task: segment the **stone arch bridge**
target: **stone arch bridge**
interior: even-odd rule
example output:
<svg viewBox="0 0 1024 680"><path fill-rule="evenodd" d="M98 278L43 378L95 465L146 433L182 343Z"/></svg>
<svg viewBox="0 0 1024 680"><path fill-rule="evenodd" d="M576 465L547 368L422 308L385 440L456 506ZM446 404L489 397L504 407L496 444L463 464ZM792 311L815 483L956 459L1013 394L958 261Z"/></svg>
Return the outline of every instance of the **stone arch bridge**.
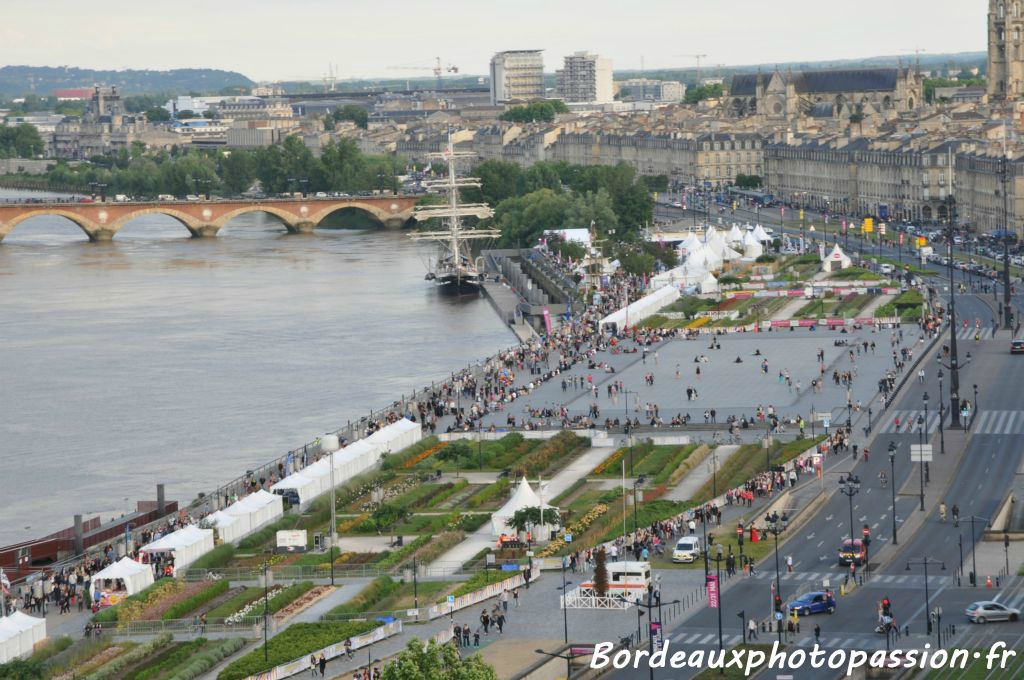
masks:
<svg viewBox="0 0 1024 680"><path fill-rule="evenodd" d="M161 214L177 219L194 237L213 237L232 219L248 212L263 212L278 217L290 233L310 233L330 214L346 208L363 211L388 228L401 228L411 219L417 196L380 195L337 198L282 198L255 200L221 199L190 201L106 202L80 203L0 203L0 241L20 223L32 217L50 215L65 217L81 228L91 241L108 241L129 222L144 215Z"/></svg>

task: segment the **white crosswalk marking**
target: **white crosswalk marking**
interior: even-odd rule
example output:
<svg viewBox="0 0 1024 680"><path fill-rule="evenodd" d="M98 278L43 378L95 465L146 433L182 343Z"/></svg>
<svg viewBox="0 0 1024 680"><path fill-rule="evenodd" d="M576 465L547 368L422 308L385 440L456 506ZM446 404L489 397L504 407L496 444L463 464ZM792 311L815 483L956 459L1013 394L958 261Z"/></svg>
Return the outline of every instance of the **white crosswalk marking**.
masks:
<svg viewBox="0 0 1024 680"><path fill-rule="evenodd" d="M709 643L711 640L716 639L717 635L713 633L711 633L702 638L699 644L703 645Z"/></svg>
<svg viewBox="0 0 1024 680"><path fill-rule="evenodd" d="M696 640L700 638L702 636L699 634L694 634L688 637L687 637L683 644L693 644Z"/></svg>
<svg viewBox="0 0 1024 680"><path fill-rule="evenodd" d="M973 433L977 434L1000 435L1015 435L1024 434L1024 411L1016 410L992 410L982 409L976 414L970 428Z"/></svg>
<svg viewBox="0 0 1024 680"><path fill-rule="evenodd" d="M992 330L990 327L978 329L972 326L965 329L961 327L957 332L957 338L960 340L974 340L977 333L978 337L982 341L988 340L992 338Z"/></svg>
<svg viewBox="0 0 1024 680"><path fill-rule="evenodd" d="M734 646L742 642L743 638L742 636L736 635L729 639L725 642L725 646L728 647Z"/></svg>
<svg viewBox="0 0 1024 680"><path fill-rule="evenodd" d="M880 429L880 433L889 434L916 434L920 427L918 420L925 417L925 411L921 410L894 410L889 413L885 425ZM940 417L936 410L929 408L926 421L922 421L926 426L926 433L930 434L938 431ZM899 424L897 429L897 418Z"/></svg>

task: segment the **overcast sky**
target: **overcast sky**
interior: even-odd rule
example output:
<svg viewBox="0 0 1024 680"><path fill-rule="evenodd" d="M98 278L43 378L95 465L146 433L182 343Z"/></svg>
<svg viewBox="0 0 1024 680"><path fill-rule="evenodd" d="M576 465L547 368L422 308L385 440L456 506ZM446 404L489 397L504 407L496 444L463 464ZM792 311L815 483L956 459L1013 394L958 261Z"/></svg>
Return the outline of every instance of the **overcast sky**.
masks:
<svg viewBox="0 0 1024 680"><path fill-rule="evenodd" d="M642 56L647 68L694 66L693 53L706 53L705 66L848 58L908 53L919 47L929 53L985 50L986 0L860 0L854 3L801 0L649 0L643 3L626 0L385 0L226 0L171 2L52 0L5 1L0 29L0 64L67 65L102 69L208 67L239 71L255 80L321 78L333 62L340 77L416 77L422 73L412 70L389 70L387 66L429 66L436 55L466 74L487 74L490 55L503 49L544 49L546 72L559 68L564 55L584 49L611 57L615 70L640 68Z"/></svg>

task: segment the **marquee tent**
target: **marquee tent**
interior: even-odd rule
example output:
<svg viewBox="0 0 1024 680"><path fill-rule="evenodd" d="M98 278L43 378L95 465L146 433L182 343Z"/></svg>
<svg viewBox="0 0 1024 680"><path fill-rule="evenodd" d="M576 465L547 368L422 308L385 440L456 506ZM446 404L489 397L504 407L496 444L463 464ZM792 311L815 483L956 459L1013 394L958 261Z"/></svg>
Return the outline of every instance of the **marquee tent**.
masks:
<svg viewBox="0 0 1024 680"><path fill-rule="evenodd" d="M699 283L706 271L701 267L694 267L687 264L666 271L651 278L651 288L656 289L667 285L688 287Z"/></svg>
<svg viewBox="0 0 1024 680"><path fill-rule="evenodd" d="M422 429L420 425L405 418L401 418L395 422L379 430L367 438L368 442L379 445L383 452L397 452L419 441L422 437Z"/></svg>
<svg viewBox="0 0 1024 680"><path fill-rule="evenodd" d="M337 451L334 456L335 480L346 480L364 472L375 464L380 458L380 446L371 442L367 439L361 439Z"/></svg>
<svg viewBox="0 0 1024 680"><path fill-rule="evenodd" d="M508 523L518 510L530 507L542 507L545 513L550 509L552 514L552 522L545 522L545 524L557 524L557 510L545 502L542 506L541 499L524 477L510 499L497 511L491 517L492 529L492 535L496 537L506 533L511 533L515 531Z"/></svg>
<svg viewBox="0 0 1024 680"><path fill-rule="evenodd" d="M601 326L612 323L616 324L620 327L636 324L655 313L663 307L678 299L680 295L678 289L673 286L665 286L619 310L607 316L600 321Z"/></svg>
<svg viewBox="0 0 1024 680"><path fill-rule="evenodd" d="M169 534L140 548L140 552L146 560L150 555L158 553L172 553L174 560L175 574L189 565L201 556L214 548L213 529L201 529L191 524L184 528Z"/></svg>
<svg viewBox="0 0 1024 680"><path fill-rule="evenodd" d="M97 573L91 577L94 589L98 589L100 582L104 580L122 580L127 595L133 595L153 584L154 580L152 570L149 566L140 563L126 556Z"/></svg>
<svg viewBox="0 0 1024 680"><path fill-rule="evenodd" d="M216 511L205 518L216 530L218 536L224 543L235 543L246 535L244 525L237 516L227 514L223 511Z"/></svg>
<svg viewBox="0 0 1024 680"><path fill-rule="evenodd" d="M308 468L288 476L273 485L271 491L284 496L285 491L294 491L298 496L301 509L308 503L323 492L322 476L309 477L305 473Z"/></svg>
<svg viewBox="0 0 1024 680"><path fill-rule="evenodd" d="M684 255L696 249L700 248L704 245L699 238L692 232L687 235L687 236L677 247Z"/></svg>
<svg viewBox="0 0 1024 680"><path fill-rule="evenodd" d="M0 617L0 663L4 663L29 654L33 651L35 645L46 638L46 622L44 618L33 617L16 610L11 616Z"/></svg>
<svg viewBox="0 0 1024 680"><path fill-rule="evenodd" d="M700 291L702 294L711 293L717 293L719 290L719 285L717 280L709 271L700 283Z"/></svg>
<svg viewBox="0 0 1024 680"><path fill-rule="evenodd" d="M723 261L732 261L740 259L743 256L738 252L731 248L727 246L721 251L720 255Z"/></svg>
<svg viewBox="0 0 1024 680"><path fill-rule="evenodd" d="M764 230L760 224L759 224L754 227L753 234L754 238L760 242L771 241L772 237Z"/></svg>
<svg viewBox="0 0 1024 680"><path fill-rule="evenodd" d="M822 262L822 270L828 272L841 270L852 266L852 260L845 254L837 243L831 252Z"/></svg>
<svg viewBox="0 0 1024 680"><path fill-rule="evenodd" d="M241 525L243 536L250 534L283 516L283 500L281 496L260 489L226 508L223 512L227 515L237 517Z"/></svg>
<svg viewBox="0 0 1024 680"><path fill-rule="evenodd" d="M727 241L731 243L738 243L742 242L744 234L743 233L738 226L734 223L728 234Z"/></svg>

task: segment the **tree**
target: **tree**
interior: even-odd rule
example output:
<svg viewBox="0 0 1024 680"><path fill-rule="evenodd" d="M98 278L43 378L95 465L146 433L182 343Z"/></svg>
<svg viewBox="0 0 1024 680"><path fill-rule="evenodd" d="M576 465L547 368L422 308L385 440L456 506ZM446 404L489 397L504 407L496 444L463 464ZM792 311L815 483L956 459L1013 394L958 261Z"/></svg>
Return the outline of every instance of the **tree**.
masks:
<svg viewBox="0 0 1024 680"><path fill-rule="evenodd" d="M645 176L640 176L639 181L643 183L647 188L649 192L668 192L668 176L661 174L663 175Z"/></svg>
<svg viewBox="0 0 1024 680"><path fill-rule="evenodd" d="M615 212L611 196L607 190L602 188L595 192L588 191L584 194L576 196L565 212L564 223L565 228L589 228L592 221L602 233L607 233L618 226L618 218Z"/></svg>
<svg viewBox="0 0 1024 680"><path fill-rule="evenodd" d="M564 101L558 100L545 100L511 108L499 116L499 120L521 123L543 121L541 122L552 122L558 113L566 113L570 111Z"/></svg>
<svg viewBox="0 0 1024 680"><path fill-rule="evenodd" d="M498 676L493 666L485 662L478 653L461 659L458 649L451 643L439 645L432 639L425 644L415 637L409 641L406 649L398 654L396 658L383 669L382 680L498 680Z"/></svg>
<svg viewBox="0 0 1024 680"><path fill-rule="evenodd" d="M684 102L688 104L695 104L703 100L720 98L723 94L723 85L719 83L700 86L689 89L686 93Z"/></svg>
<svg viewBox="0 0 1024 680"><path fill-rule="evenodd" d="M235 195L243 193L252 186L256 178L256 171L254 159L250 152L240 149L236 149L228 153L222 154L219 159L219 174L226 190L231 194Z"/></svg>
<svg viewBox="0 0 1024 680"><path fill-rule="evenodd" d="M531 247L546 230L561 228L565 222L566 213L572 201L572 197L546 189L542 189L523 196L507 199L496 206L494 219L501 229L503 243L510 245L520 244Z"/></svg>
<svg viewBox="0 0 1024 680"><path fill-rule="evenodd" d="M166 122L171 119L171 115L169 111L161 106L155 106L146 110L144 115L149 122Z"/></svg>
<svg viewBox="0 0 1024 680"><path fill-rule="evenodd" d="M479 189L480 199L494 206L506 199L528 193L523 191L523 171L515 164L497 160L487 160L477 165L473 170L473 175L480 179L481 185Z"/></svg>
<svg viewBox="0 0 1024 680"><path fill-rule="evenodd" d="M532 506L518 509L508 521L508 523L518 534L527 531L528 526L532 525L536 526L541 524L541 508L536 506ZM549 523L556 519L556 511L552 509L546 510L544 519Z"/></svg>
<svg viewBox="0 0 1024 680"><path fill-rule="evenodd" d="M199 117L193 111L189 110L182 110L178 111L175 117L178 119L191 119Z"/></svg>
<svg viewBox="0 0 1024 680"><path fill-rule="evenodd" d="M762 185L762 178L757 175L753 175L737 174L735 180L735 184L738 188L745 189L759 189Z"/></svg>
<svg viewBox="0 0 1024 680"><path fill-rule="evenodd" d="M608 589L608 581L607 558L605 550L602 546L596 553L595 558L594 581L594 588L598 596L606 596Z"/></svg>
<svg viewBox="0 0 1024 680"><path fill-rule="evenodd" d="M359 127L366 130L368 126L368 112L364 107L354 104L350 104L335 110L333 116L335 121L349 120L355 123Z"/></svg>
<svg viewBox="0 0 1024 680"><path fill-rule="evenodd" d="M0 158L31 158L43 153L44 144L36 128L28 124L22 124L12 127L0 127Z"/></svg>
<svg viewBox="0 0 1024 680"><path fill-rule="evenodd" d="M465 459L471 459L474 453L469 444L463 441L453 441L439 451L436 455L437 458L445 462L453 462Z"/></svg>
<svg viewBox="0 0 1024 680"><path fill-rule="evenodd" d="M377 527L378 531L385 529L389 529L404 518L407 513L406 509L394 503L382 503L374 511L371 516Z"/></svg>

